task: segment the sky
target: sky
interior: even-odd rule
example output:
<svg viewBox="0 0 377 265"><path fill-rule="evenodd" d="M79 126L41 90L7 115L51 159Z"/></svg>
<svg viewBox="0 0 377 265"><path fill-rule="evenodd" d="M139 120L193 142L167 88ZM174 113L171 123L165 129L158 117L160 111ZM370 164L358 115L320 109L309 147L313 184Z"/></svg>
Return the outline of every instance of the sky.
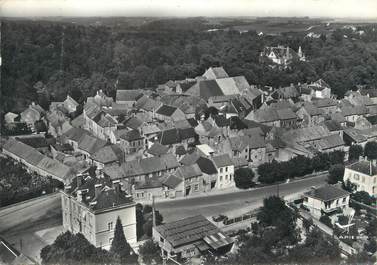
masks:
<svg viewBox="0 0 377 265"><path fill-rule="evenodd" d="M11 17L46 16L185 16L288 16L332 17L373 18L377 18L377 0L0 0L0 16Z"/></svg>

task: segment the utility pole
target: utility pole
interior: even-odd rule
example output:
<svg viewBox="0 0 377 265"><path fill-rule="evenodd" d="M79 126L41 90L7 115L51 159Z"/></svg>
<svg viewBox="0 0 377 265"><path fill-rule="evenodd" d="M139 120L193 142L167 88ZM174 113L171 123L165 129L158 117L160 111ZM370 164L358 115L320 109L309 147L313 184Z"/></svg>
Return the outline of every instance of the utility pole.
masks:
<svg viewBox="0 0 377 265"><path fill-rule="evenodd" d="M157 226L156 225L155 209L155 202L154 195L152 195L152 213L153 223L153 227Z"/></svg>

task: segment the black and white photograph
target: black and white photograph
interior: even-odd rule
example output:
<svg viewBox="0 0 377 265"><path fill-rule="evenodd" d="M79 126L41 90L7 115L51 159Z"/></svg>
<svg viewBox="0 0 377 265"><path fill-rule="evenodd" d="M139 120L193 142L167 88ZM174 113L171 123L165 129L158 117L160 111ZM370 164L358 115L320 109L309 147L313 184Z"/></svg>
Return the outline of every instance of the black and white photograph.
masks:
<svg viewBox="0 0 377 265"><path fill-rule="evenodd" d="M0 265L334 265L377 265L377 0L0 0Z"/></svg>

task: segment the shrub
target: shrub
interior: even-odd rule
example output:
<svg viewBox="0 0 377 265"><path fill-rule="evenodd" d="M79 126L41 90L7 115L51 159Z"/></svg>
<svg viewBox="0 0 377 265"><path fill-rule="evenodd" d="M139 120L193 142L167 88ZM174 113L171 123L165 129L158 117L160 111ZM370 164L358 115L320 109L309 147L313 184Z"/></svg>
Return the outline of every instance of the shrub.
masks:
<svg viewBox="0 0 377 265"><path fill-rule="evenodd" d="M247 189L252 187L256 184L253 181L253 179L255 175L251 168L240 168L236 170L234 174L234 179L236 187L242 189Z"/></svg>
<svg viewBox="0 0 377 265"><path fill-rule="evenodd" d="M319 220L321 222L327 226L331 228L333 228L333 226L330 218L326 215L322 215Z"/></svg>

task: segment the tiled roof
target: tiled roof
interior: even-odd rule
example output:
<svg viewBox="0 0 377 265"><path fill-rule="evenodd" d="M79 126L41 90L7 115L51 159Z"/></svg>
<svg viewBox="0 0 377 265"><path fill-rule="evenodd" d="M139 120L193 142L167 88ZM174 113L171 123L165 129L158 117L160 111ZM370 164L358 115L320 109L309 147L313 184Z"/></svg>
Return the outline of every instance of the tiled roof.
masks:
<svg viewBox="0 0 377 265"><path fill-rule="evenodd" d="M341 109L342 114L345 116L358 115L363 115L368 113L367 108L364 106L343 106Z"/></svg>
<svg viewBox="0 0 377 265"><path fill-rule="evenodd" d="M230 125L230 123L229 119L228 119L223 115L215 115L211 117L213 118L215 122L218 127L226 127Z"/></svg>
<svg viewBox="0 0 377 265"><path fill-rule="evenodd" d="M181 142L180 133L179 135L179 130L175 128L172 129L164 130L159 133L158 136L159 142L163 145L169 145L176 144Z"/></svg>
<svg viewBox="0 0 377 265"><path fill-rule="evenodd" d="M154 156L159 156L167 153L169 149L168 147L161 144L157 142L156 142L146 151L150 154Z"/></svg>
<svg viewBox="0 0 377 265"><path fill-rule="evenodd" d="M161 188L163 185L160 179L156 178L151 178L149 179L148 179L144 182L136 182L135 187L135 189L146 189Z"/></svg>
<svg viewBox="0 0 377 265"><path fill-rule="evenodd" d="M358 96L351 98L350 101L353 105L360 106L371 106L376 104L367 96L363 96L359 95Z"/></svg>
<svg viewBox="0 0 377 265"><path fill-rule="evenodd" d="M377 115L373 115L375 116L369 116L365 118L373 125L376 125L377 123Z"/></svg>
<svg viewBox="0 0 377 265"><path fill-rule="evenodd" d="M71 121L72 126L77 128L82 127L85 123L85 121L83 113L81 114L72 120Z"/></svg>
<svg viewBox="0 0 377 265"><path fill-rule="evenodd" d="M270 122L278 121L279 119L279 117L276 111L276 110L269 108L265 109L261 109L255 110L251 112L247 115L245 119L247 120L251 120L263 123Z"/></svg>
<svg viewBox="0 0 377 265"><path fill-rule="evenodd" d="M248 147L251 149L255 149L262 148L266 147L266 143L263 137L257 134L253 134L252 136L250 135L237 136L229 138L229 140L232 150L239 151L239 152L244 150L244 149Z"/></svg>
<svg viewBox="0 0 377 265"><path fill-rule="evenodd" d="M64 102L64 103L69 104L71 104L77 107L79 104L76 100L75 100L70 96L68 94Z"/></svg>
<svg viewBox="0 0 377 265"><path fill-rule="evenodd" d="M217 170L213 162L209 159L203 157L199 157L199 158L196 162L202 172L208 174L208 175L217 174Z"/></svg>
<svg viewBox="0 0 377 265"><path fill-rule="evenodd" d="M152 111L156 111L162 104L162 102L152 99L145 95L138 99L135 105L135 107L141 109L152 112Z"/></svg>
<svg viewBox="0 0 377 265"><path fill-rule="evenodd" d="M360 143L368 140L366 136L362 134L360 130L353 128L347 128L345 129L344 130L344 134L348 135L350 137L355 141L358 143Z"/></svg>
<svg viewBox="0 0 377 265"><path fill-rule="evenodd" d="M209 221L202 215L191 217L168 223L155 227L156 231L158 231L164 239L170 243L173 247L177 247L183 245L196 242L202 240L209 235L215 234L220 231L216 226Z"/></svg>
<svg viewBox="0 0 377 265"><path fill-rule="evenodd" d="M339 122L338 122L334 120L326 120L323 122L323 126L327 126L326 127L330 132L333 131L339 131L343 130L343 129Z"/></svg>
<svg viewBox="0 0 377 265"><path fill-rule="evenodd" d="M128 131L120 136L120 138L125 139L123 140L129 141L129 142L138 140L143 139L143 137L140 133L139 130L137 130L133 129L133 130Z"/></svg>
<svg viewBox="0 0 377 265"><path fill-rule="evenodd" d="M101 115L101 117L97 122L98 125L103 128L106 127L113 127L117 125L117 123L116 119L109 114L106 113L105 115Z"/></svg>
<svg viewBox="0 0 377 265"><path fill-rule="evenodd" d="M105 141L89 135L84 135L84 137L79 140L78 144L78 148L89 153L90 154L92 154L102 147L106 145L107 142Z"/></svg>
<svg viewBox="0 0 377 265"><path fill-rule="evenodd" d="M321 108L326 107L337 106L338 102L336 100L329 98L324 98L322 99L318 99L313 101L313 103L316 107Z"/></svg>
<svg viewBox="0 0 377 265"><path fill-rule="evenodd" d="M210 68L206 70L206 72L202 75L208 79L212 79L225 78L229 77L225 70L224 71L223 67L210 67Z"/></svg>
<svg viewBox="0 0 377 265"><path fill-rule="evenodd" d="M144 135L145 133L145 135L157 133L161 131L159 127L158 129L158 126L154 124L152 124L148 125L150 124L142 126L142 131Z"/></svg>
<svg viewBox="0 0 377 265"><path fill-rule="evenodd" d="M167 94L169 95L164 95L161 99L161 100L164 104L178 108L186 114L195 114L195 112L198 107L202 107L206 106L206 102L202 99L200 97L184 94Z"/></svg>
<svg viewBox="0 0 377 265"><path fill-rule="evenodd" d="M170 106L166 105L162 105L156 112L156 113L161 115L168 116L170 117L177 109L177 108Z"/></svg>
<svg viewBox="0 0 377 265"><path fill-rule="evenodd" d="M332 120L336 121L340 123L346 122L346 120L342 113L340 112L335 112L337 113L333 113L330 115Z"/></svg>
<svg viewBox="0 0 377 265"><path fill-rule="evenodd" d="M84 176L80 176L82 179L81 185L77 187L78 182L77 177L73 179L69 186L71 188L67 192L73 195L77 200L78 190L80 190L82 194L82 202L90 209L94 211L100 211L105 210L111 208L134 204L131 197L127 195L124 191L120 190L116 190L110 178L105 176L100 178L96 177ZM95 186L98 185L99 192L96 196Z"/></svg>
<svg viewBox="0 0 377 265"><path fill-rule="evenodd" d="M303 106L303 107L307 112L310 116L316 116L324 114L322 113L324 112L317 107L311 103L307 102L305 102Z"/></svg>
<svg viewBox="0 0 377 265"><path fill-rule="evenodd" d="M69 180L69 178L73 176L73 173L71 168L59 162L48 157L44 157L38 164L37 167L38 167L49 173L53 176L57 176L60 180L64 182Z"/></svg>
<svg viewBox="0 0 377 265"><path fill-rule="evenodd" d="M326 185L321 187L313 189L306 193L305 194L306 196L318 199L322 201L329 201L337 199L346 197L350 195L350 193L342 189L332 185Z"/></svg>
<svg viewBox="0 0 377 265"><path fill-rule="evenodd" d="M187 153L179 162L184 165L191 165L195 163L196 163L196 161L200 158L200 154L199 156L198 152L194 152L190 153Z"/></svg>
<svg viewBox="0 0 377 265"><path fill-rule="evenodd" d="M202 174L202 173L198 165L197 164L193 164L193 165L186 166L182 166L178 168L177 172L177 176L181 177L184 179L186 179L194 177L201 176Z"/></svg>
<svg viewBox="0 0 377 265"><path fill-rule="evenodd" d="M115 189L103 189L100 193L95 199L96 204L94 204L91 208L96 211L100 210L104 210L110 208L117 207L125 205L133 204L133 202L131 198L126 196L126 194L122 192L116 192Z"/></svg>
<svg viewBox="0 0 377 265"><path fill-rule="evenodd" d="M17 140L34 148L39 148L48 147L48 146L53 143L49 143L45 137L40 135L35 135L37 136L23 137L16 137Z"/></svg>
<svg viewBox="0 0 377 265"><path fill-rule="evenodd" d="M345 145L345 144L342 138L339 134L331 134L333 135L326 136L319 140L321 141L318 142L318 146L323 150L329 149Z"/></svg>
<svg viewBox="0 0 377 265"><path fill-rule="evenodd" d="M176 188L179 184L183 182L182 178L175 176L177 175L171 174L173 175L170 175L166 178L163 180L162 184L172 189Z"/></svg>
<svg viewBox="0 0 377 265"><path fill-rule="evenodd" d="M223 155L215 156L212 158L217 168L234 165L233 162L228 154L221 154Z"/></svg>
<svg viewBox="0 0 377 265"><path fill-rule="evenodd" d="M148 174L161 171L164 171L176 168L179 166L175 156L171 154L166 154L159 157L155 157L145 158L138 160L128 161L122 164L122 168L126 177L129 177L141 175Z"/></svg>
<svg viewBox="0 0 377 265"><path fill-rule="evenodd" d="M143 121L142 121L135 117L132 117L130 118L126 121L124 122L125 126L126 126L132 129L138 129L142 124L143 126Z"/></svg>
<svg viewBox="0 0 377 265"><path fill-rule="evenodd" d="M89 102L84 105L84 109L85 113L88 118L93 119L99 114L101 113L101 109L98 105Z"/></svg>
<svg viewBox="0 0 377 265"><path fill-rule="evenodd" d="M135 101L142 95L142 91L138 89L136 90L117 90L116 93L116 101Z"/></svg>
<svg viewBox="0 0 377 265"><path fill-rule="evenodd" d="M4 144L3 149L8 151L16 156L21 158L30 164L58 178L64 182L68 180L72 177L73 173L71 168L63 164L58 161L45 156L33 148L23 143L11 138Z"/></svg>
<svg viewBox="0 0 377 265"><path fill-rule="evenodd" d="M377 175L377 168L372 162L363 160L354 163L346 167L353 170L370 176L374 176Z"/></svg>
<svg viewBox="0 0 377 265"><path fill-rule="evenodd" d="M118 161L122 162L124 159L124 153L121 148L117 145L108 145L101 148L95 152L92 156L93 159L101 163L105 164L114 162Z"/></svg>
<svg viewBox="0 0 377 265"><path fill-rule="evenodd" d="M277 110L277 114L280 120L296 119L297 118L296 114L291 110L293 109L287 108L283 109Z"/></svg>
<svg viewBox="0 0 377 265"><path fill-rule="evenodd" d="M186 91L186 93L192 95L197 96L205 100L206 102L211 97L224 95L221 89L218 85L215 80L202 80L204 81L200 81Z"/></svg>
<svg viewBox="0 0 377 265"><path fill-rule="evenodd" d="M161 131L158 135L159 142L164 145L170 145L180 143L184 140L190 139L195 137L196 135L194 128L190 127L188 128L182 129L178 129L174 128Z"/></svg>
<svg viewBox="0 0 377 265"><path fill-rule="evenodd" d="M330 134L328 130L325 128L321 126L311 126L313 127L309 127L303 128L290 130L284 133L282 139L289 142L291 141L298 142L302 142L315 140L320 139Z"/></svg>

